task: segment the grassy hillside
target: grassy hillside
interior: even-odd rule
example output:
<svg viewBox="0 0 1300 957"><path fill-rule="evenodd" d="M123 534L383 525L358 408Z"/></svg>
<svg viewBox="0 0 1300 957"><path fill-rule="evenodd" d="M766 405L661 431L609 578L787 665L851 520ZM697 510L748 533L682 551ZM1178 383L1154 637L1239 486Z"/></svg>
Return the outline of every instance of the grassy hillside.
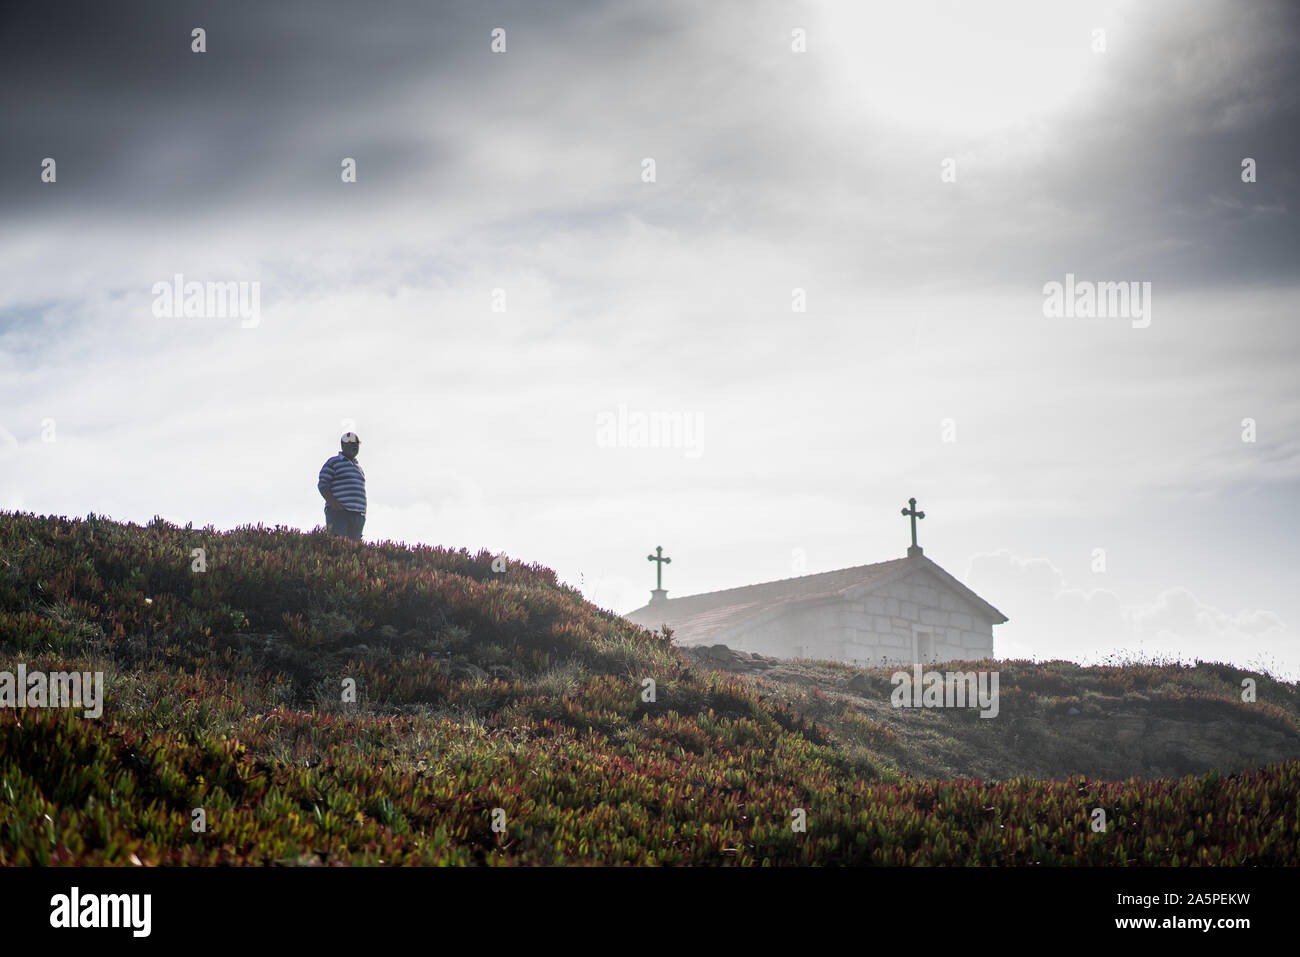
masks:
<svg viewBox="0 0 1300 957"><path fill-rule="evenodd" d="M62 709L0 709L0 863L215 864L415 863L966 864L1300 864L1300 762L1237 773L1144 781L928 780L899 774L908 765L877 719L837 705L833 721L730 674L693 664L661 639L587 603L545 568L513 562L494 572L489 554L356 543L283 529L245 528L230 532L0 513L0 669L104 671L109 685L102 718ZM1007 728L971 714L944 717L971 724L963 748L992 744ZM1093 833L1089 815L1100 806L1109 818L1105 833ZM204 549L205 570L194 571L193 549ZM1284 705L1273 704L1280 722L1294 721ZM645 679L655 682L655 700L645 700ZM1002 696L1031 693L1003 683Z"/></svg>
<svg viewBox="0 0 1300 957"><path fill-rule="evenodd" d="M1199 662L1195 665L1134 663L1087 667L1066 661L1043 662L1011 661L971 663L970 667L995 668L1001 677L997 719L978 719L973 711L957 709L898 709L891 705L893 668L862 669L832 662L765 658L715 646L683 650L689 661L747 677L762 699L779 702L824 728L831 742L845 753L889 772L921 777L1003 779L1027 777L1066 779L1075 775L1116 780L1239 772L1281 761L1300 760L1300 686L1225 664ZM1254 681L1256 701L1243 701L1243 680Z"/></svg>

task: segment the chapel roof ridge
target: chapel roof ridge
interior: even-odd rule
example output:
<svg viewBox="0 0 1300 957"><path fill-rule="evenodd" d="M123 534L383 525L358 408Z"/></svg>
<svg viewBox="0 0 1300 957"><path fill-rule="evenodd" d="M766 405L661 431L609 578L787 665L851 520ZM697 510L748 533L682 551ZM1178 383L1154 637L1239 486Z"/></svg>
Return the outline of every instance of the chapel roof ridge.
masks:
<svg viewBox="0 0 1300 957"><path fill-rule="evenodd" d="M851 573L896 564L902 564L912 560L907 557L900 557L877 562L807 574L737 586L705 592L701 592L665 599L667 601L677 601L721 595L730 592L734 592L794 582L808 582L812 584L815 579L836 576L848 577Z"/></svg>

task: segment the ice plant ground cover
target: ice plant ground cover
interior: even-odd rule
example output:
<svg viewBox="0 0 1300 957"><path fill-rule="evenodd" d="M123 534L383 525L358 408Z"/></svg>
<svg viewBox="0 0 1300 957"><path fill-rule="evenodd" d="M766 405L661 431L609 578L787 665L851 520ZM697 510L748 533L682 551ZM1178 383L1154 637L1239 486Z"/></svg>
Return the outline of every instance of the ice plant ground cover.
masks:
<svg viewBox="0 0 1300 957"><path fill-rule="evenodd" d="M0 864L705 864L1294 865L1300 862L1300 762L1156 780L937 780L902 775L891 731L838 707L826 722L746 681L694 666L664 640L588 603L545 568L449 550L354 543L320 533L253 527L232 532L0 513L0 670L104 672L103 716L55 707L0 710ZM1186 683L1177 668L1094 669L1094 673L1132 690L1169 685L1173 696L1231 712L1236 674ZM1073 687L1049 665L981 662L1001 670L1002 715L970 724L970 734L1000 735L1022 699ZM1259 675L1260 700L1250 715L1289 736L1300 731L1294 688ZM1106 830L1094 830L1097 808L1105 810Z"/></svg>

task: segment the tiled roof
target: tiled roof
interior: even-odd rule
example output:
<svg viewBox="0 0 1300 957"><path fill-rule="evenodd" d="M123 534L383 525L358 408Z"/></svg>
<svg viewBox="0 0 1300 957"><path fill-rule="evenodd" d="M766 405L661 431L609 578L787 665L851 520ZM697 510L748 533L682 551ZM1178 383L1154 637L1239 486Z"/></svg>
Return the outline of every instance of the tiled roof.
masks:
<svg viewBox="0 0 1300 957"><path fill-rule="evenodd" d="M623 616L634 623L653 630L666 624L673 629L675 643L683 645L712 642L719 633L762 616L780 614L795 604L831 598L865 585L877 587L906 571L922 564L948 585L989 612L996 623L1007 620L1002 614L929 559L919 556L915 559L904 558L810 575L666 600L642 607Z"/></svg>
<svg viewBox="0 0 1300 957"><path fill-rule="evenodd" d="M672 599L645 606L624 616L629 620L654 630L666 623L675 631L675 642L685 645L704 640L736 625L772 611L797 603L833 597L853 588L879 580L907 566L907 558Z"/></svg>

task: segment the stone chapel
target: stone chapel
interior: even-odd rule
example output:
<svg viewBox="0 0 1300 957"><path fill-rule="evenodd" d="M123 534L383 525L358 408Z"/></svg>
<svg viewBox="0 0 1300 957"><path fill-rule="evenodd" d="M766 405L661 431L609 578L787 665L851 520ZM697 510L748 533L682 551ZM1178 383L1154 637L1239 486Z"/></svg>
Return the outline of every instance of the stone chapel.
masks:
<svg viewBox="0 0 1300 957"><path fill-rule="evenodd" d="M865 666L887 666L991 658L993 654L992 626L1009 621L1006 616L927 557L916 543L916 519L925 517L912 498L902 515L912 517L912 545L904 558L816 574L671 599L662 586L663 548L647 558L657 563L657 588L652 591L650 603L624 616L631 621L654 631L668 624L676 644L683 646L724 644L733 649L774 657L826 659Z"/></svg>

